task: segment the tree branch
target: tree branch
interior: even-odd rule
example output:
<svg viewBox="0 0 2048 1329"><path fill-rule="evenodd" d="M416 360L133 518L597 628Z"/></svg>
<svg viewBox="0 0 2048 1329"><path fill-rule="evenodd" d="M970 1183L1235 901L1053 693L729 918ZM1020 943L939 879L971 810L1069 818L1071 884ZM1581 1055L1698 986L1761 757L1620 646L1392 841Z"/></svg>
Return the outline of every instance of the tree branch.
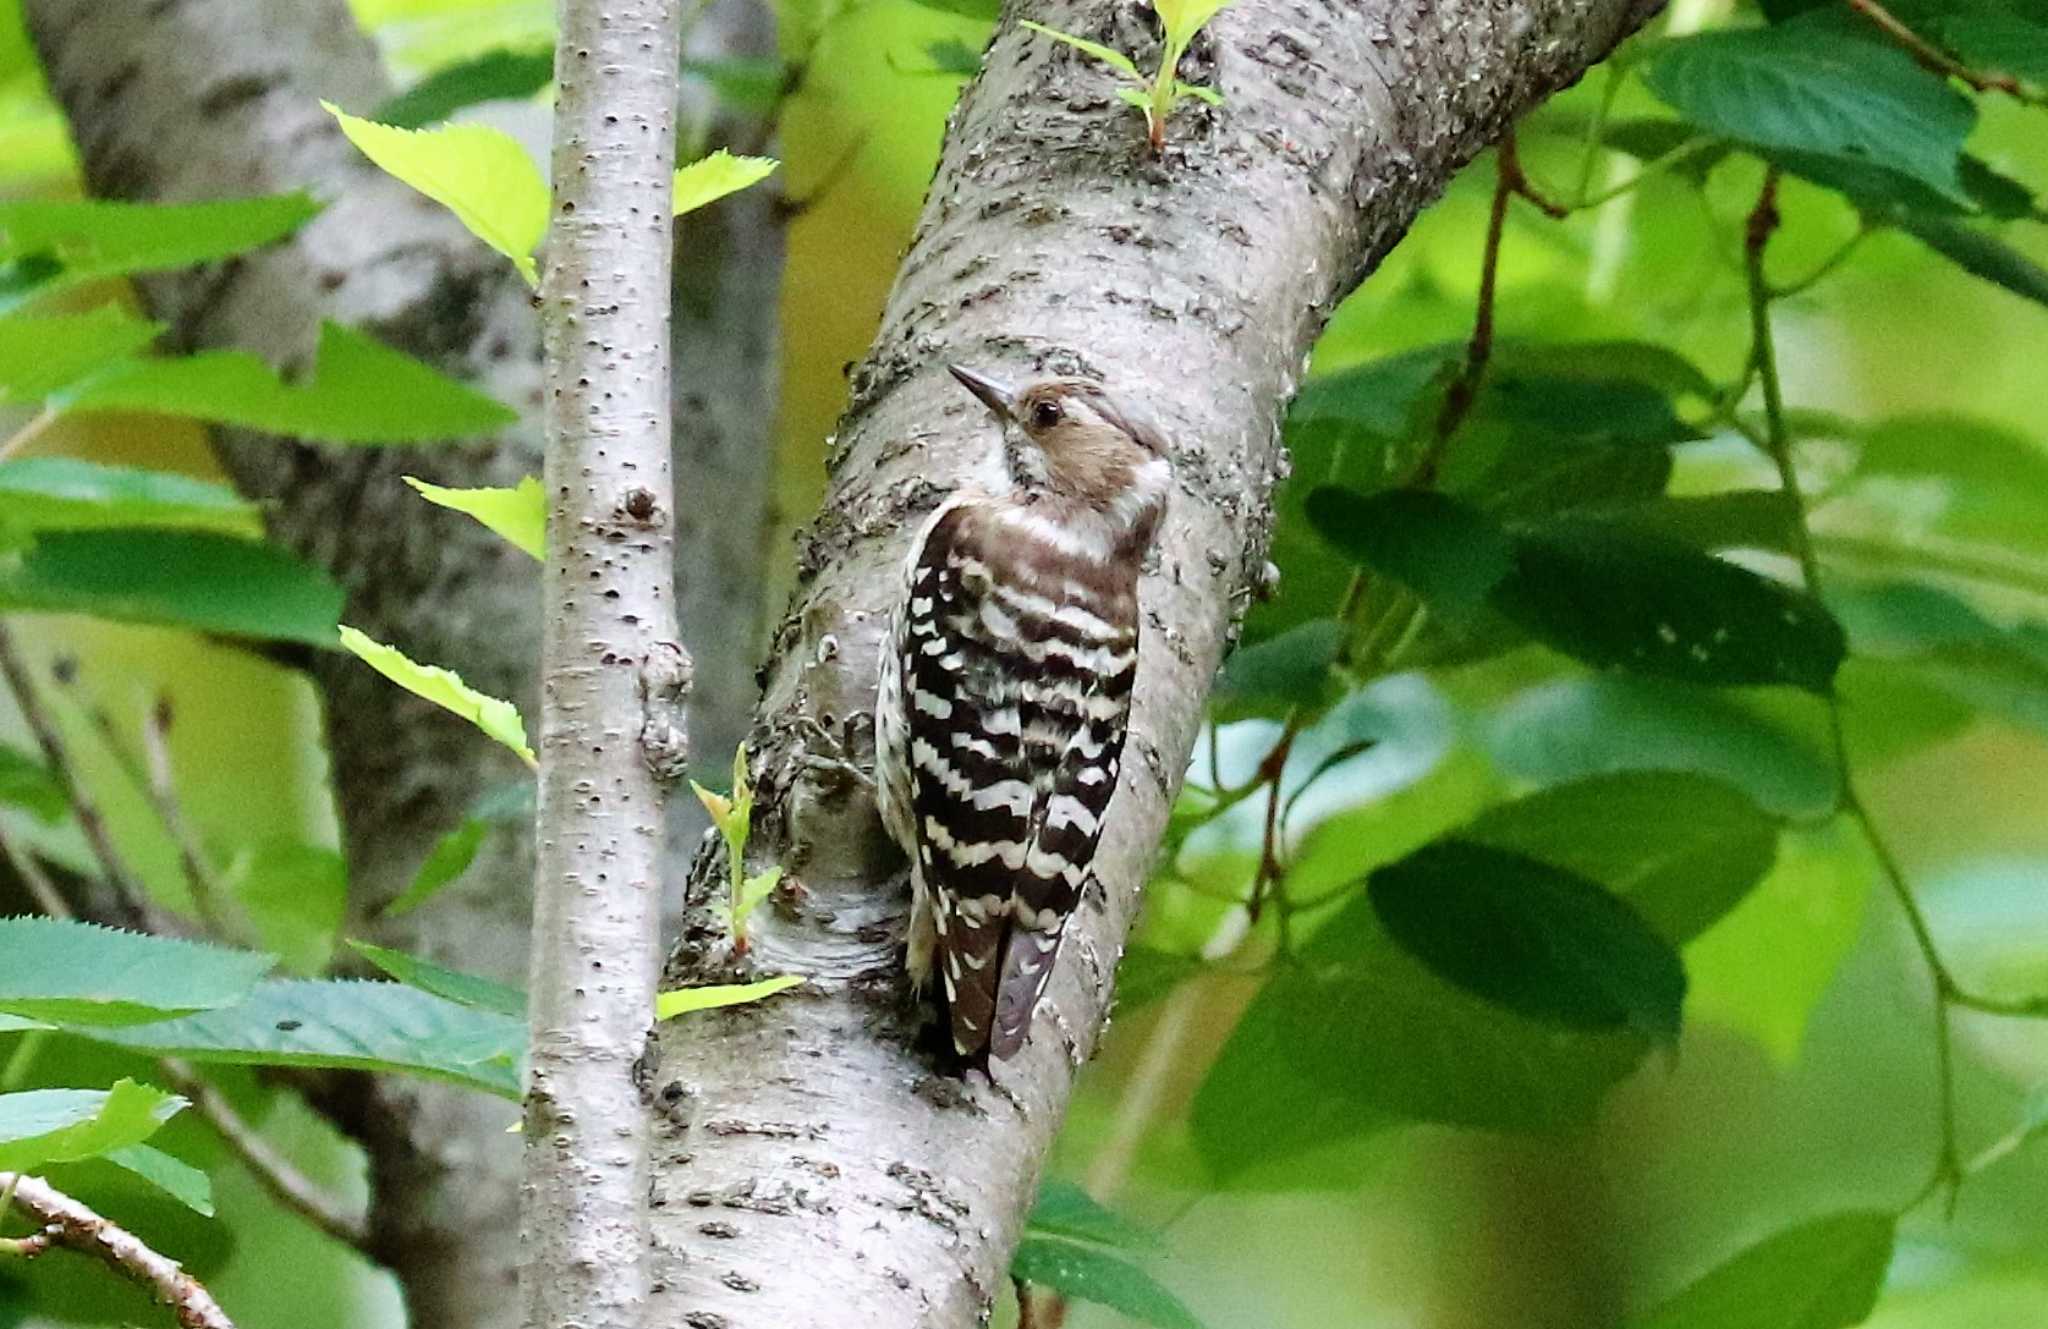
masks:
<svg viewBox="0 0 2048 1329"><path fill-rule="evenodd" d="M137 1237L39 1178L0 1171L0 1200L6 1197L42 1226L37 1233L5 1243L17 1255L31 1259L54 1247L69 1248L98 1258L120 1273L147 1287L158 1300L171 1308L183 1329L234 1329L234 1325L203 1286L174 1261L156 1252Z"/></svg>
<svg viewBox="0 0 2048 1329"><path fill-rule="evenodd" d="M1269 492L1283 470L1276 424L1326 316L1457 170L1534 101L1574 79L1653 10L1642 2L1405 5L1386 0L1242 0L1220 14L1189 58L1189 76L1220 85L1225 107L1176 111L1163 161L1149 161L1141 124L1113 99L1110 75L1043 39L1006 24L959 108L921 221L829 459L833 484L824 512L800 541L799 593L776 635L756 731L756 846L785 869L790 890L749 932L761 971L802 973L810 982L769 1004L702 1013L663 1028L658 1077L663 1149L655 1180L660 1320L731 1327L817 1322L828 1304L833 1325L969 1326L990 1312L1077 1066L1091 1054L1107 1009L1114 966L1231 628L1232 607L1262 565ZM1072 922L1050 998L1022 1057L997 1066L995 1086L939 1078L910 1050L916 1018L899 998L901 883L865 793L807 758L814 733L861 734L906 544L918 518L966 476L987 474L996 445L983 413L949 381L943 365L957 359L1018 377L1057 372L1099 374L1161 416L1174 442L1179 493L1143 596L1145 625L1133 728L1119 800L1096 865L1104 891ZM720 891L708 856L692 882L692 923L669 969L675 982L701 982L728 972L708 905ZM1034 19L1130 51L1151 40L1139 12L1101 0L1061 0Z"/></svg>
<svg viewBox="0 0 2048 1329"><path fill-rule="evenodd" d="M682 772L681 710L690 670L675 627L668 341L670 222L680 30L677 0L560 0L551 228L541 296L545 350L549 559L545 562L537 865L532 949L521 1286L528 1329L630 1329L642 1323L647 1293L647 1142L635 1072L652 1024L666 833L662 818L667 786Z"/></svg>

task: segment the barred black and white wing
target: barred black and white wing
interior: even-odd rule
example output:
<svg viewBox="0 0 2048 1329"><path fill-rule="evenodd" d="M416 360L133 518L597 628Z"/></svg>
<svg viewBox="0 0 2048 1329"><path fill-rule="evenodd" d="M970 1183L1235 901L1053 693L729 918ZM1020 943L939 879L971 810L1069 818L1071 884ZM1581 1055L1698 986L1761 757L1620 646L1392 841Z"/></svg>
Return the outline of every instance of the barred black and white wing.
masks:
<svg viewBox="0 0 2048 1329"><path fill-rule="evenodd" d="M911 565L896 637L895 678L884 678L877 743L900 743L901 758L880 779L885 818L912 858L916 899L910 948L912 969L937 968L955 1049L965 1058L1008 1057L1021 1046L1053 968L1064 928L1088 880L1108 805L1116 786L1136 665L1136 574L1084 540L1065 539L1035 511L995 500L957 500L934 517Z"/></svg>

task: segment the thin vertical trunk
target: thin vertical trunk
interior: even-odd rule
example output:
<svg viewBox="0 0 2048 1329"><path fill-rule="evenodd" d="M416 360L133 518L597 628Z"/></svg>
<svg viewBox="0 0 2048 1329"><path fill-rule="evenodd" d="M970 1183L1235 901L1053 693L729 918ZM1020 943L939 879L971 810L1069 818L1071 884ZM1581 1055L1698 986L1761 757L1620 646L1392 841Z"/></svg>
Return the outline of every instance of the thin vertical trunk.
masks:
<svg viewBox="0 0 2048 1329"><path fill-rule="evenodd" d="M673 587L674 506L669 449L670 204L679 41L678 0L561 0L551 230L542 289L549 553L544 579L538 806L521 1280L526 1325L624 1329L640 1324L648 1289L647 1142L635 1069L650 1033L665 849L664 794L683 757L681 713L689 662L677 639Z"/></svg>

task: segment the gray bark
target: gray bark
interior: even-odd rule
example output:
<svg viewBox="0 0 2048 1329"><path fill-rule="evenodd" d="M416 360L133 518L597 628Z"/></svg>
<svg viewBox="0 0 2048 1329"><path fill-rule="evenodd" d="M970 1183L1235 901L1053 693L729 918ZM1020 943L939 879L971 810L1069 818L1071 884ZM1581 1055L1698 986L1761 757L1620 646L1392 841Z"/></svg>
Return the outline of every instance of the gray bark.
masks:
<svg viewBox="0 0 2048 1329"><path fill-rule="evenodd" d="M1116 99L1104 68L1006 21L953 118L940 168L830 457L832 492L800 544L799 590L775 637L754 743L761 788L755 846L789 874L774 911L753 926L752 972L804 974L807 985L758 1006L710 1012L665 1026L660 1042L656 1236L659 1322L715 1328L967 1326L989 1315L1076 1070L1092 1053L1108 1013L1114 967L1202 714L1207 687L1262 560L1270 490L1285 468L1277 424L1325 318L1462 166L1528 106L1573 80L1655 10L1655 0L1242 0L1220 14L1181 72L1219 85L1227 105L1176 111L1163 161L1148 158L1142 121ZM1053 989L1023 1056L964 1086L934 1075L911 1047L914 1023L897 978L903 887L865 793L818 763L821 732L862 748L886 619L916 519L964 476L985 472L997 443L984 411L947 378L948 361L968 362L1012 380L1057 372L1099 375L1152 408L1175 442L1176 504L1145 582L1142 657L1124 779L1096 867L1102 888L1071 926ZM1096 0L1033 3L1032 18L1152 60L1158 49L1144 10ZM709 856L692 884L693 923L670 965L670 983L728 979L735 967L705 908L721 889Z"/></svg>
<svg viewBox="0 0 2048 1329"><path fill-rule="evenodd" d="M541 295L544 338L548 557L545 565L534 902L520 1279L527 1329L637 1329L648 1291L648 1149L635 1067L650 1035L666 852L665 799L686 758L682 711L691 667L677 638L674 590L674 490L670 467L669 272L680 24L677 0L560 0L550 226Z"/></svg>
<svg viewBox="0 0 2048 1329"><path fill-rule="evenodd" d="M377 171L348 144L317 104L323 96L358 114L370 112L392 89L343 0L301 0L252 8L242 0L169 0L153 4L28 0L24 7L53 92L69 114L92 194L149 201L205 200L305 187L329 202L325 212L289 243L207 271L155 275L140 286L178 347L241 346L297 369L309 361L321 318L356 325L531 414L529 425L468 447L426 450L324 449L265 438L223 437L223 455L244 491L270 504L273 537L328 567L349 590L348 620L419 658L458 667L474 685L532 708L541 629L533 563L470 521L426 508L397 478L409 472L455 486L506 485L541 469L539 336L529 291L442 209ZM322 654L307 665L328 697L328 731L359 920L352 932L506 981L524 977L534 857L527 835L494 833L472 871L426 909L393 921L364 921L404 885L437 837L461 821L480 792L527 775L506 753L345 657ZM415 1323L453 1329L500 1324L516 1284L518 1151L504 1132L504 1107L463 1091L396 1079L334 1085L330 1105L368 1145L375 1175L372 1249L404 1282ZM764 354L751 379L699 345L773 346L780 267L780 226L768 237L745 229L746 299L703 300L722 269L714 247L686 245L677 270L679 347L721 375L709 395L730 420L766 428L776 395L774 356ZM751 695L754 658L706 635L697 670L700 698ZM716 450L722 480L766 494L772 451L747 438ZM720 566L719 585L735 603L759 594L759 569L740 579L692 545L728 532L679 524L678 566ZM685 403L676 469L687 476L702 438ZM730 202L745 217L762 202L743 193Z"/></svg>

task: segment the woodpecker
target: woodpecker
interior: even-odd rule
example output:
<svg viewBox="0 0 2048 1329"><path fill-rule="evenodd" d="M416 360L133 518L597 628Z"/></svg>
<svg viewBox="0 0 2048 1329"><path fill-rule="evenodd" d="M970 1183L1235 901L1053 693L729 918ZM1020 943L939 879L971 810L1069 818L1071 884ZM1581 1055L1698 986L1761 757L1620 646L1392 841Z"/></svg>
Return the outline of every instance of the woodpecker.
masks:
<svg viewBox="0 0 2048 1329"><path fill-rule="evenodd" d="M976 370L952 365L952 376L992 411L1004 435L1005 487L956 491L926 520L912 548L877 695L877 797L885 827L910 859L914 895L905 958L914 987L922 992L935 971L953 1047L966 1066L1010 1057L1021 1047L1051 975L1065 925L1081 897L1118 780L1139 649L1137 579L1163 518L1172 477L1163 435L1147 417L1094 381L1057 377L1014 388Z"/></svg>

